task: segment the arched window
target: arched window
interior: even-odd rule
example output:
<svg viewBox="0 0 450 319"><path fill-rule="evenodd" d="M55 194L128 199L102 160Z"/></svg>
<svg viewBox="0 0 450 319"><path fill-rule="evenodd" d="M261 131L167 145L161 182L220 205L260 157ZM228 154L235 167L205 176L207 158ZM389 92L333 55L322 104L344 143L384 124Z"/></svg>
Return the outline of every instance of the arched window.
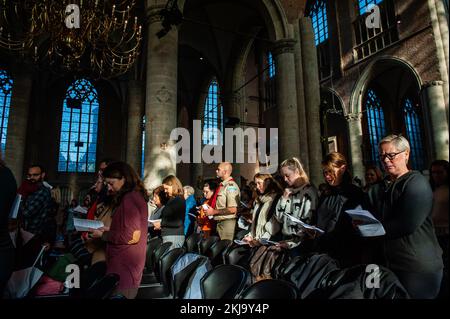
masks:
<svg viewBox="0 0 450 319"><path fill-rule="evenodd" d="M322 0L316 0L312 6L310 10L310 16L312 20L313 30L314 28L315 42L316 46L328 39L328 23L327 16L326 1Z"/></svg>
<svg viewBox="0 0 450 319"><path fill-rule="evenodd" d="M219 88L216 79L213 79L210 84L208 90L208 94L205 103L204 109L203 140L203 144L218 145L223 141L219 141L217 134L217 128L223 133L223 112L220 101L219 96Z"/></svg>
<svg viewBox="0 0 450 319"><path fill-rule="evenodd" d="M404 118L406 126L406 131L407 137L410 143L411 150L410 159L410 163L413 169L421 170L425 169L425 154L422 141L422 135L420 122L419 117L419 113L417 109L413 104L411 100L407 98L404 102L403 109Z"/></svg>
<svg viewBox="0 0 450 319"><path fill-rule="evenodd" d="M363 14L367 13L367 12L369 5L374 4L376 5L384 1L382 0L358 0L359 11L362 16Z"/></svg>
<svg viewBox="0 0 450 319"><path fill-rule="evenodd" d="M99 106L97 93L91 82L85 79L81 79L75 81L68 89L63 104L62 121L61 126L60 145L58 171L63 172L95 172L96 153L97 143L98 118Z"/></svg>
<svg viewBox="0 0 450 319"><path fill-rule="evenodd" d="M13 84L13 80L12 79L5 70L0 70L0 145L3 156L4 156L6 148L7 131L9 114L10 110L11 97L11 93Z"/></svg>
<svg viewBox="0 0 450 319"><path fill-rule="evenodd" d="M382 110L380 99L372 89L369 89L367 93L366 105L367 119L367 124L371 147L371 158L372 162L380 164L378 154L378 143L385 137L386 133L385 119L383 109Z"/></svg>
<svg viewBox="0 0 450 319"><path fill-rule="evenodd" d="M265 78L264 76L265 96L265 109L268 109L276 106L276 81L275 83L276 67L275 62L273 56L271 52L267 52L266 58L267 60L267 64L265 68L267 71Z"/></svg>
<svg viewBox="0 0 450 319"><path fill-rule="evenodd" d="M269 74L269 78L274 78L276 73L275 65L273 57L271 52L268 52L267 57L268 66Z"/></svg>
<svg viewBox="0 0 450 319"><path fill-rule="evenodd" d="M145 114L142 119L142 144L141 151L142 149L141 156L141 176L143 179L144 175L144 169L145 151L145 142L146 134L145 129L146 123L146 119Z"/></svg>

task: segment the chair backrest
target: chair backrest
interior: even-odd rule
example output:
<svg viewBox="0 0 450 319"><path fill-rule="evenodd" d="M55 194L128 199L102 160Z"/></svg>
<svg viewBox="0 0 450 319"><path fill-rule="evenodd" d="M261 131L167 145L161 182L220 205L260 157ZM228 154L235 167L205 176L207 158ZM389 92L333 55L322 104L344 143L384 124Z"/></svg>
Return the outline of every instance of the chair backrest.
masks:
<svg viewBox="0 0 450 319"><path fill-rule="evenodd" d="M224 264L228 264L237 265L241 266L245 268L248 268L251 256L251 249L248 245L240 246L234 246L232 245L227 248L223 254Z"/></svg>
<svg viewBox="0 0 450 319"><path fill-rule="evenodd" d="M86 291L85 298L92 299L105 299L109 298L117 286L120 278L118 274L113 273L109 273L102 278L97 281Z"/></svg>
<svg viewBox="0 0 450 319"><path fill-rule="evenodd" d="M231 240L225 239L223 239L213 244L209 249L206 254L210 259L213 266L217 266L218 265L223 264L223 254L226 250L231 244Z"/></svg>
<svg viewBox="0 0 450 319"><path fill-rule="evenodd" d="M148 241L147 246L146 259L145 266L147 269L151 269L154 264L153 259L155 250L160 246L162 242L161 238L157 237L153 237Z"/></svg>
<svg viewBox="0 0 450 319"><path fill-rule="evenodd" d="M153 263L152 268L158 280L160 280L159 271L159 262L161 257L169 250L172 245L172 243L170 242L166 242L164 243L163 243L155 250L153 258Z"/></svg>
<svg viewBox="0 0 450 319"><path fill-rule="evenodd" d="M245 287L250 277L249 272L242 267L235 265L219 265L204 276L201 281L201 286L202 294L204 299L233 299L240 294Z"/></svg>
<svg viewBox="0 0 450 319"><path fill-rule="evenodd" d="M105 261L100 261L95 263L88 268L85 273L85 277L84 286L88 289L98 280L105 276L107 268L106 263Z"/></svg>
<svg viewBox="0 0 450 319"><path fill-rule="evenodd" d="M198 242L200 241L201 237L201 235L197 233L193 233L185 240L185 244L186 252L190 252L199 253L198 246Z"/></svg>
<svg viewBox="0 0 450 319"><path fill-rule="evenodd" d="M207 254L208 249L214 244L218 242L220 239L219 237L215 236L209 236L211 237L201 239L198 243L199 251L200 254L206 256Z"/></svg>
<svg viewBox="0 0 450 319"><path fill-rule="evenodd" d="M271 279L269 280L265 280L259 281L255 283L249 287L241 294L240 299L296 299L298 294L296 287L292 283L282 280Z"/></svg>
<svg viewBox="0 0 450 319"><path fill-rule="evenodd" d="M178 258L185 253L185 248L175 248L170 250L165 252L165 253L160 259L159 263L159 267L160 279L164 289L167 294L172 293L172 283L171 268Z"/></svg>
<svg viewBox="0 0 450 319"><path fill-rule="evenodd" d="M203 263L207 262L207 257L203 256L197 254L195 260L186 265L183 269L175 274L173 274L175 264L172 268L172 295L174 299L183 298L185 294L188 284L191 278L194 274L198 266ZM188 254L195 255L194 253L187 253L179 258L176 262L185 262L180 259L188 256Z"/></svg>

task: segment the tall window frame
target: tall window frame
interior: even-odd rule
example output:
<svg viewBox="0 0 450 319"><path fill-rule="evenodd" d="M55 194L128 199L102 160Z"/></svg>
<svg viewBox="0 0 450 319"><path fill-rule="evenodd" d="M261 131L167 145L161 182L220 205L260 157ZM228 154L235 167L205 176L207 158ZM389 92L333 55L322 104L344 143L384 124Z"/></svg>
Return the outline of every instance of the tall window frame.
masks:
<svg viewBox="0 0 450 319"><path fill-rule="evenodd" d="M6 70L0 69L0 147L1 153L5 156L7 138L8 124L10 111L11 97L12 96L13 80L12 78Z"/></svg>
<svg viewBox="0 0 450 319"><path fill-rule="evenodd" d="M268 51L267 50L265 59L266 63L265 70L266 70L264 78L265 100L264 98L265 104L265 108L266 110L270 108L276 107L276 64L272 52Z"/></svg>
<svg viewBox="0 0 450 319"><path fill-rule="evenodd" d="M418 106L414 104L412 98L405 98L402 104L403 117L405 122L405 127L406 135L410 144L410 166L414 169L418 170L422 170L426 169L426 158L424 145L423 140L423 131L420 119L420 110Z"/></svg>
<svg viewBox="0 0 450 319"><path fill-rule="evenodd" d="M63 109L61 121L60 141L58 167L58 172L91 173L95 172L98 126L99 104L97 91L91 82L87 79L82 78L74 81L67 90L63 104Z"/></svg>
<svg viewBox="0 0 450 319"><path fill-rule="evenodd" d="M208 86L208 92L205 101L204 105L203 122L203 129L202 140L204 145L223 145L223 110L221 101L220 96L220 88L217 79L213 78L210 82ZM220 130L222 137L220 141L216 130Z"/></svg>
<svg viewBox="0 0 450 319"><path fill-rule="evenodd" d="M385 116L381 102L381 100L375 90L369 87L366 94L365 105L366 121L369 138L370 146L370 158L371 162L380 166L382 165L379 159L378 145L381 140L385 137L387 133Z"/></svg>
<svg viewBox="0 0 450 319"><path fill-rule="evenodd" d="M309 11L309 15L311 18L314 32L315 44L317 46L326 41L329 37L328 24L327 9L327 5L326 1L322 0L316 0L311 7Z"/></svg>

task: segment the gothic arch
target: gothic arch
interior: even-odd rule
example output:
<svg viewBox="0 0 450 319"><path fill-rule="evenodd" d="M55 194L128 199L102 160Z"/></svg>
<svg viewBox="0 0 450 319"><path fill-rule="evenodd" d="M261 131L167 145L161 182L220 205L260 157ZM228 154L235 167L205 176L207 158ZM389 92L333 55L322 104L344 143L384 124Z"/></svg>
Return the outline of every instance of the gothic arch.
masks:
<svg viewBox="0 0 450 319"><path fill-rule="evenodd" d="M409 71L413 76L416 81L416 84L419 90L422 86L423 82L420 76L414 67L408 62L402 59L396 57L388 56L382 56L375 59L369 64L367 66L356 82L352 91L350 98L349 108L346 114L351 115L357 115L362 113L362 107L364 95L370 83L374 77L374 72L375 68L379 66L380 63L386 64L390 64L395 66L399 66Z"/></svg>

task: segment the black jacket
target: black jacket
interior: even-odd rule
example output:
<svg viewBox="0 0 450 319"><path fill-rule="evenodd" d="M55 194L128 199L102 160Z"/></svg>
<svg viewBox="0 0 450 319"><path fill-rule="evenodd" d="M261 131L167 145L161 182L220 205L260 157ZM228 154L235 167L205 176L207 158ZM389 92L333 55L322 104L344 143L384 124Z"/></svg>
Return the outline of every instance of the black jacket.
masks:
<svg viewBox="0 0 450 319"><path fill-rule="evenodd" d="M169 200L162 211L161 218L161 236L180 235L184 235L184 231L185 207L185 200L178 196Z"/></svg>
<svg viewBox="0 0 450 319"><path fill-rule="evenodd" d="M378 214L387 234L383 237L383 248L386 266L393 270L408 271L419 273L431 273L440 271L443 267L442 253L435 235L431 217L433 196L428 180L419 172L411 171L392 182L385 181L369 189L369 203Z"/></svg>
<svg viewBox="0 0 450 319"><path fill-rule="evenodd" d="M358 187L350 183L344 183L336 187L330 187L325 194L322 195L319 200L319 205L312 223L325 231L325 234L317 238L315 243L317 251L326 253L339 261L341 267L347 267L358 264L363 262L363 240L352 226L351 218L344 211L355 208L359 205L363 205L364 197L363 191Z"/></svg>
<svg viewBox="0 0 450 319"><path fill-rule="evenodd" d="M10 246L10 239L8 229L8 224L9 214L13 203L15 199L17 190L17 186L16 181L10 169L4 166L0 166L0 248L4 245Z"/></svg>

